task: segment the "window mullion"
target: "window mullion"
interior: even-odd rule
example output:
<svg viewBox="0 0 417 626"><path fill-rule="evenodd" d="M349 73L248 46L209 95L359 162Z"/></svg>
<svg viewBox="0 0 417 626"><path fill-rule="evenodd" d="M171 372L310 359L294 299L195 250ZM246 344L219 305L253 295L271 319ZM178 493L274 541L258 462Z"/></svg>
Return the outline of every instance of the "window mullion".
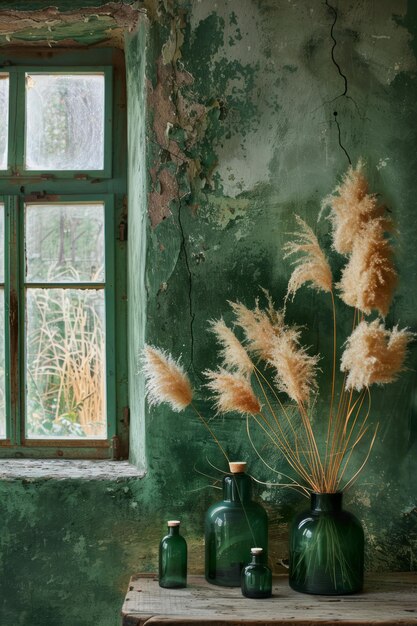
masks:
<svg viewBox="0 0 417 626"><path fill-rule="evenodd" d="M19 445L21 441L21 401L19 380L20 360L20 333L19 329L21 312L19 262L20 241L19 224L19 200L17 196L8 196L5 198L6 216L5 241L6 252L5 265L5 299L7 320L6 325L6 370L7 374L6 387L7 410L6 414L7 422L7 435L12 445Z"/></svg>
<svg viewBox="0 0 417 626"><path fill-rule="evenodd" d="M9 125L8 154L9 170L12 175L16 175L21 168L23 163L24 139L24 109L25 105L24 98L24 73L18 68L10 68L10 74L9 97Z"/></svg>
<svg viewBox="0 0 417 626"><path fill-rule="evenodd" d="M16 110L16 121L15 144L16 157L15 164L15 170L16 174L22 173L24 161L24 147L25 125L25 74L23 70L19 70L17 77L17 87Z"/></svg>
<svg viewBox="0 0 417 626"><path fill-rule="evenodd" d="M114 196L107 198L105 205L105 265L106 269L105 282L106 331L106 361L107 365L106 370L107 410L108 438L111 439L117 434L116 421L116 385L115 367L116 363L115 346L115 338L116 334L115 323L115 306L114 283L115 279L114 272L115 268L114 247L114 235L115 231L114 216Z"/></svg>

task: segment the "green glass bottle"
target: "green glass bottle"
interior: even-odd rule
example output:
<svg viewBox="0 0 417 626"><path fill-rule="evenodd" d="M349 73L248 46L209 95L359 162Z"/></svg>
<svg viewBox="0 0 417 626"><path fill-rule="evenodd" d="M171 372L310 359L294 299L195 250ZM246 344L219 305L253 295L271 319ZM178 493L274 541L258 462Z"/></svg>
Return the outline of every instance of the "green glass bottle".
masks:
<svg viewBox="0 0 417 626"><path fill-rule="evenodd" d="M313 594L334 595L350 594L361 592L363 585L364 551L364 533L360 522L354 515L342 509L342 493L311 493L311 509L295 518L290 531L290 551L289 584L296 591Z"/></svg>
<svg viewBox="0 0 417 626"><path fill-rule="evenodd" d="M180 521L175 520L167 521L168 529L168 534L161 539L159 550L159 586L166 588L179 588L186 587L187 579L187 545L185 540L179 533Z"/></svg>
<svg viewBox="0 0 417 626"><path fill-rule="evenodd" d="M263 548L262 560L267 563L268 541L268 520L266 512L262 506L252 500L252 479L245 473L246 463L242 462L230 463L231 475L226 475L223 480L223 500L211 506L207 512L205 520L205 576L208 583L229 587L241 587L241 570L249 561L251 547L255 545Z"/></svg>
<svg viewBox="0 0 417 626"><path fill-rule="evenodd" d="M263 563L262 558L263 549L256 547L251 549L252 560L251 563L243 568L241 576L241 589L242 593L245 597L258 599L271 597L272 593L272 571Z"/></svg>

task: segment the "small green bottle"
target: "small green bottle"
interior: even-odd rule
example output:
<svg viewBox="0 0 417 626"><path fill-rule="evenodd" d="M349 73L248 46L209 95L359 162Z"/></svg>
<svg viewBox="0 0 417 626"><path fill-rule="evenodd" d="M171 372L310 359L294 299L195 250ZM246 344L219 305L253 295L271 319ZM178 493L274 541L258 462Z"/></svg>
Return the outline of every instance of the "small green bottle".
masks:
<svg viewBox="0 0 417 626"><path fill-rule="evenodd" d="M159 550L159 586L165 588L181 588L186 587L187 579L187 545L185 540L179 533L180 520L171 520L167 522L168 528L168 534L161 539Z"/></svg>
<svg viewBox="0 0 417 626"><path fill-rule="evenodd" d="M252 559L251 563L242 569L241 582L241 589L242 593L245 597L258 599L271 597L272 593L272 575L271 571L263 562L262 554L264 549L257 547L255 547L251 549Z"/></svg>

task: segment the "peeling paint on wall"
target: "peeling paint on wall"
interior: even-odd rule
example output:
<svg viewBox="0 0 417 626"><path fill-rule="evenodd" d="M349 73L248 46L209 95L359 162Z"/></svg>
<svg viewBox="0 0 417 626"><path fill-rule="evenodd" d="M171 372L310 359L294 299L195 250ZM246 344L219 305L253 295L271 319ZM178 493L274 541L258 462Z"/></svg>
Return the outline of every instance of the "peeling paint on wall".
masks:
<svg viewBox="0 0 417 626"><path fill-rule="evenodd" d="M141 11L123 3L110 2L101 6L91 8L85 7L80 10L61 11L56 7L49 6L45 9L33 10L0 10L0 45L24 44L58 46L104 44L123 49L125 32L130 32L135 29L141 16Z"/></svg>

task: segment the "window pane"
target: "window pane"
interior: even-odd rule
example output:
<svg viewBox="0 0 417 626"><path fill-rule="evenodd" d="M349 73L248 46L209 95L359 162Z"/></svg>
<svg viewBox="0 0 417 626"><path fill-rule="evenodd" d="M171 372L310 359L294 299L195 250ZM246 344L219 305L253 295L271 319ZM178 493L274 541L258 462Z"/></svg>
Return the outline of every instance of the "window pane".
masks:
<svg viewBox="0 0 417 626"><path fill-rule="evenodd" d="M7 169L8 163L7 164L8 154L8 128L9 106L9 79L8 74L0 73L0 169L3 170Z"/></svg>
<svg viewBox="0 0 417 626"><path fill-rule="evenodd" d="M101 170L104 166L104 74L46 74L26 73L26 121L25 144L25 167L30 170Z"/></svg>
<svg viewBox="0 0 417 626"><path fill-rule="evenodd" d="M4 329L4 290L0 288L0 438L3 439L6 437L6 427L5 404L5 362Z"/></svg>
<svg viewBox="0 0 417 626"><path fill-rule="evenodd" d="M25 230L27 282L104 282L104 206L101 202L95 204L27 204L25 210Z"/></svg>
<svg viewBox="0 0 417 626"><path fill-rule="evenodd" d="M106 438L107 434L105 402L105 351L104 290L58 289L27 289L27 343L26 347L27 395L27 437L32 438L56 438L61 439L84 438Z"/></svg>

